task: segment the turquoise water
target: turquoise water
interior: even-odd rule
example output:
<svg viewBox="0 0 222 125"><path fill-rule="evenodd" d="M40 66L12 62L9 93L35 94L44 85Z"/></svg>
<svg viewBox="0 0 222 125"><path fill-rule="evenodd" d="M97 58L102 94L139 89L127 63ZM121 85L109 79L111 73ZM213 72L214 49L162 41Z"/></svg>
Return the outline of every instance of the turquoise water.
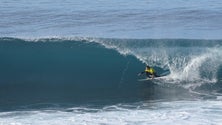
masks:
<svg viewBox="0 0 222 125"><path fill-rule="evenodd" d="M113 124L148 124L146 123L158 124L163 120L164 125L177 119L180 124L191 123L200 123L205 116L205 112L210 112L209 116L216 115L203 124L216 123L221 120L214 112L221 112L221 77L222 73L221 64L221 40L203 40L181 39L119 39L79 38L75 38L59 38L27 39L1 38L0 47L0 55L1 59L0 66L1 70L0 89L1 124L13 123L20 124L40 124L39 118L43 119L43 124L51 124L59 122L59 124L70 124L75 123L80 124L84 121L85 124L112 124L104 121L113 120ZM150 81L140 82L138 79L146 78L144 76L138 77L137 74L144 70L145 63L153 66L159 74L168 74L165 78L159 81ZM66 119L56 121L51 120L59 117ZM197 111L197 114L192 114L193 111ZM148 120L144 117L151 116ZM179 114L175 115L172 110ZM208 105L198 105L203 103ZM137 117L133 116L138 113ZM127 120L132 118L132 121Z"/></svg>
<svg viewBox="0 0 222 125"><path fill-rule="evenodd" d="M222 120L220 116L222 112L221 106L222 88L222 56L221 23L222 19L221 2L217 0L189 1L176 0L168 1L159 0L143 1L127 1L123 0L117 1L90 1L86 0L78 1L49 1L23 1L10 1L0 0L0 117L0 124L13 124L17 125L38 124L108 124L175 124L219 124ZM139 72L143 71L146 64L154 67L158 74L168 74L161 80L139 82L138 79L142 79L146 76L136 76Z"/></svg>

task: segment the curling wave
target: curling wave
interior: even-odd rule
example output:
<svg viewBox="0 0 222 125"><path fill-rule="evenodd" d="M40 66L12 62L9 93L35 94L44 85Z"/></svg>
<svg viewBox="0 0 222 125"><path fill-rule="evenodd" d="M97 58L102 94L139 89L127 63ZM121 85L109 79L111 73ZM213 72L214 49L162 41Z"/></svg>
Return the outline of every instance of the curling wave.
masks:
<svg viewBox="0 0 222 125"><path fill-rule="evenodd" d="M73 103L100 100L105 100L112 103L116 101L124 101L171 98L175 98L175 93L180 92L180 98L191 96L188 94L181 94L181 91L186 91L186 89L193 90L197 87L201 88L206 85L210 85L214 92L222 92L217 86L221 84L220 77L222 73L221 67L222 59L222 40L202 40L180 39L115 39L71 37L50 37L46 38L0 38L0 56L1 60L0 65L0 86L1 92L0 105L19 105L38 103L38 100L44 100L49 103L55 102L64 103ZM161 81L156 82L159 86L152 86L152 80L139 85L137 73L144 70L144 64L147 64L155 68L159 74L163 74L167 72L167 77ZM162 88L163 85L172 86L178 86L183 88ZM169 94L169 91L174 92Z"/></svg>

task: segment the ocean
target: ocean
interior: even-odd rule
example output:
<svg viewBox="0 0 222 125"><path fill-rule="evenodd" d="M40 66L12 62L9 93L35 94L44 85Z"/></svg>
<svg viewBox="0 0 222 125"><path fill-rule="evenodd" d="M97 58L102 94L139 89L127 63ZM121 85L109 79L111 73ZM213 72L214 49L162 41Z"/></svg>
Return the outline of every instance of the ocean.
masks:
<svg viewBox="0 0 222 125"><path fill-rule="evenodd" d="M31 1L21 0L17 1L0 0L0 121L0 125L108 125L134 125L159 124L163 125L174 124L182 125L187 124L219 125L222 121L222 25L222 2L218 0L204 0L200 1L182 0L136 0L132 1L120 0L105 1L99 0L92 1L88 0L47 0ZM139 81L146 77L137 75L144 70L146 65L153 67L159 75L165 75L161 80Z"/></svg>

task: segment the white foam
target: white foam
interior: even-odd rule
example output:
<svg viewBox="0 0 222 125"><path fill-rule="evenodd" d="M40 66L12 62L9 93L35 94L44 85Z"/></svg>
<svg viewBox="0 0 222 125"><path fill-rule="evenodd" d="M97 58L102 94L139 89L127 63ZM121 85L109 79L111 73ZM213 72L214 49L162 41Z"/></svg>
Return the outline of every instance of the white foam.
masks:
<svg viewBox="0 0 222 125"><path fill-rule="evenodd" d="M150 102L139 104L138 103L138 107L144 105L148 106L141 108L127 108L120 105L111 106L98 109L77 108L73 108L68 112L60 110L50 110L28 111L23 111L1 112L0 115L0 125L56 125L69 125L73 124L78 125L95 125L102 124L117 125L115 124L122 125L131 124L135 125L158 124L164 125L175 124L181 125L188 124L200 124L204 125L213 124L220 124L222 121L221 113L222 115L222 105L221 101L177 101L175 102Z"/></svg>
<svg viewBox="0 0 222 125"><path fill-rule="evenodd" d="M87 37L71 36L67 36L63 37L65 36L53 35L55 36L40 36L36 37L22 36L18 37L14 36L16 37L12 37L10 38L21 39L28 42L45 42L50 40L50 42L54 42L55 41L57 42L62 41L60 42L67 40L82 41L88 42L92 42L99 41L99 39L92 37Z"/></svg>
<svg viewBox="0 0 222 125"><path fill-rule="evenodd" d="M154 48L147 46L139 47L135 46L131 47L126 41L120 42L114 42L98 40L94 40L97 42L105 46L106 48L113 49L117 50L120 54L125 55L132 55L134 56L142 62L149 65L154 66L160 67L166 69L166 68L170 70L170 74L167 78L166 77L164 82L166 82L174 84L181 84L179 85L185 88L195 88L202 85L202 84L209 83L216 83L217 81L217 72L222 62L222 48L220 47L213 47L209 48L207 47L197 48L193 48L191 47L186 50L182 50L185 48L169 48L167 47L165 48L160 45L158 48L154 47ZM183 54L186 53L185 55Z"/></svg>

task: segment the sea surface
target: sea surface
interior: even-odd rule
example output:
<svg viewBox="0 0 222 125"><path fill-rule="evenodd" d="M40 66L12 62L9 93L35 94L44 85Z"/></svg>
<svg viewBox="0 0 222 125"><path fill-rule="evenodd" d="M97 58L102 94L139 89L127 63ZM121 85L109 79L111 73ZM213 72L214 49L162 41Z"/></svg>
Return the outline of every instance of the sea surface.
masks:
<svg viewBox="0 0 222 125"><path fill-rule="evenodd" d="M220 125L222 120L222 1L218 0L135 0L131 1L121 0L53 0L40 0L36 1L18 0L0 0L0 125L101 125L141 125L154 124L167 125L171 124L184 125ZM145 69L146 64L152 67L164 78L145 81L139 81L146 77L136 75Z"/></svg>

